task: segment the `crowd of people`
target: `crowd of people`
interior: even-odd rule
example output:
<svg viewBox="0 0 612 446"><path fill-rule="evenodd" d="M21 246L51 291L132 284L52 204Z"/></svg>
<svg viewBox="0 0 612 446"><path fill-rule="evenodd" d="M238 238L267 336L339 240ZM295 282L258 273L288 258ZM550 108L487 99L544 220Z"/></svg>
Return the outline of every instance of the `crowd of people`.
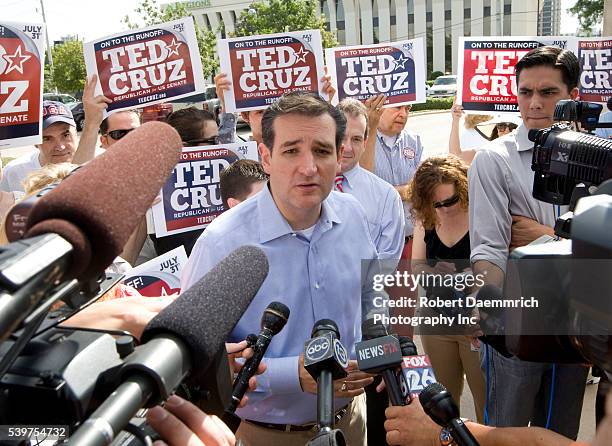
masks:
<svg viewBox="0 0 612 446"><path fill-rule="evenodd" d="M373 286L363 279L382 261L384 271L409 270L415 273L483 273L487 283L502 287L509 251L553 232L557 209L532 197L532 142L527 139L528 130L550 127L556 102L578 96L579 63L573 53L552 46L531 50L516 65L520 119L472 115L466 116L463 136L460 127L461 105L452 106L448 155L423 158L424 146L418 130L409 123L410 105L384 107L385 96L374 96L364 103L349 98L334 106L313 93L286 94L266 109L241 113L258 145L259 161L239 160L222 173L220 189L226 211L204 229L158 238L148 233L146 219L137 227L114 266L130 267L182 245L189 255L180 284L187 290L233 250L244 245L258 245L267 255L270 267L268 277L228 339L228 349L258 330L261 314L271 300L280 300L291 309L291 317L284 330L275 336L247 404L236 412L242 421L235 435L217 418L206 415L190 403L176 397L148 412L148 422L171 444L233 445L236 437L249 445L306 444L316 430L317 384L304 367L303 348L316 320L327 318L337 322L343 344L352 350L361 337L361 321L380 310L372 305ZM465 375L472 393L477 420L466 423L481 445L571 444L578 436L588 366L529 362L503 355L474 336L422 332L420 338L438 379L459 400ZM8 163L2 171L0 206L2 217L23 194L33 194L113 145L141 124L137 111L122 111L103 117L109 99L93 95L97 78L88 80L83 96L86 124L79 139L71 112L61 103L43 102L43 140L36 150ZM444 445L441 430L424 413L417 399L405 407L390 407L379 378L359 370L355 360L349 360L348 376L334 383L337 426L345 433L348 445ZM177 296L143 299L135 290L123 289L112 299L101 300L67 321L66 325L129 330L138 336L147 322ZM237 141L235 116L221 112L219 122L207 111L190 108L170 113L166 122L177 130L186 148ZM608 417L601 422L599 445L610 440L612 411L608 403ZM220 98L233 86L223 72L214 78ZM406 288L388 287L389 298L409 297ZM332 98L335 93L327 76L325 88Z"/></svg>

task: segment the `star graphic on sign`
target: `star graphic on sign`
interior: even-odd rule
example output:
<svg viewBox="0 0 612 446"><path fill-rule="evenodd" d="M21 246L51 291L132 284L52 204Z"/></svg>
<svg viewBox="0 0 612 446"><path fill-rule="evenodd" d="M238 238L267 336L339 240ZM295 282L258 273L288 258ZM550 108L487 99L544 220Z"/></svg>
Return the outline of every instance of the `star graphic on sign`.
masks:
<svg viewBox="0 0 612 446"><path fill-rule="evenodd" d="M18 46L17 49L13 55L3 54L2 56L9 64L5 72L5 75L14 70L16 70L21 74L23 74L23 63L30 59L32 57L29 55L23 55L22 53L21 46Z"/></svg>
<svg viewBox="0 0 612 446"><path fill-rule="evenodd" d="M394 63L395 65L394 70L400 68L403 70L405 70L405 64L409 59L404 57L403 55L398 59L394 59Z"/></svg>
<svg viewBox="0 0 612 446"><path fill-rule="evenodd" d="M174 54L177 56L179 56L178 49L182 42L177 42L175 38L173 38L172 42L170 45L166 45L166 49L168 49L168 56Z"/></svg>
<svg viewBox="0 0 612 446"><path fill-rule="evenodd" d="M309 52L305 50L303 46L301 46L299 51L295 53L296 59L297 57L296 62L299 62L306 63L305 57L309 54Z"/></svg>

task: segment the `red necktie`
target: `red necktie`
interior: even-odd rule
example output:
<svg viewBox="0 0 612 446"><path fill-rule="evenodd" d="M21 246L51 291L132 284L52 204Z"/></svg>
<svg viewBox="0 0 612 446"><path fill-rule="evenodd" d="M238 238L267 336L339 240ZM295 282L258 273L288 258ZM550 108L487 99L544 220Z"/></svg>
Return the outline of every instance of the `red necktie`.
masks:
<svg viewBox="0 0 612 446"><path fill-rule="evenodd" d="M342 186L344 178L344 175L340 174L335 177L335 189L340 192L343 192L343 186Z"/></svg>

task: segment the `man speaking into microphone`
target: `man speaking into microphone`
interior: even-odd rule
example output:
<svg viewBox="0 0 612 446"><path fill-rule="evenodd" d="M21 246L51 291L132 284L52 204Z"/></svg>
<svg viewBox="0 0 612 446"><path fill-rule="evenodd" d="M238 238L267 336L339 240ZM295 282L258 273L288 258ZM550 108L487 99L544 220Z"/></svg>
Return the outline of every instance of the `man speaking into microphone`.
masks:
<svg viewBox="0 0 612 446"><path fill-rule="evenodd" d="M302 352L305 340L309 339L315 320L330 319L337 323L343 343L351 352L359 339L362 315L373 309L374 292L367 280L362 280L362 259L376 259L377 254L370 235L364 211L355 199L348 194L330 193L342 155L341 144L347 123L342 113L315 95L307 93L293 93L284 96L266 110L262 119L263 143L259 145L260 156L269 181L260 193L228 211L213 221L198 240L183 273L182 288L186 290L228 253L243 245L255 245L266 253L270 266L269 273L260 290L232 333L231 338L237 341L258 330L262 312L270 301L277 300L288 306L291 312L287 325L271 342L264 359L268 371L258 379L257 389L249 395L249 405L236 412L243 420L236 435L249 445L273 445L304 444L314 436L317 412L316 383L304 368ZM348 445L366 445L363 388L374 380L370 375L357 371L356 361L350 361L348 377L334 383L336 416L336 427L344 432ZM376 263L371 261L363 276L370 276Z"/></svg>

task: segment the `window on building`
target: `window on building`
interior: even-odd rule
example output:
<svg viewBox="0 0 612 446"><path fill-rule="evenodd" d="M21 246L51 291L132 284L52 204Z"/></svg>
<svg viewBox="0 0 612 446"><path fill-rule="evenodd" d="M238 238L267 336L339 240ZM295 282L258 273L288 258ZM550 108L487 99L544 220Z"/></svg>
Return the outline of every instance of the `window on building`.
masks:
<svg viewBox="0 0 612 446"><path fill-rule="evenodd" d="M504 6L503 13L504 11L503 20L503 36L507 36L511 35L511 23L512 5L511 0L504 0Z"/></svg>

